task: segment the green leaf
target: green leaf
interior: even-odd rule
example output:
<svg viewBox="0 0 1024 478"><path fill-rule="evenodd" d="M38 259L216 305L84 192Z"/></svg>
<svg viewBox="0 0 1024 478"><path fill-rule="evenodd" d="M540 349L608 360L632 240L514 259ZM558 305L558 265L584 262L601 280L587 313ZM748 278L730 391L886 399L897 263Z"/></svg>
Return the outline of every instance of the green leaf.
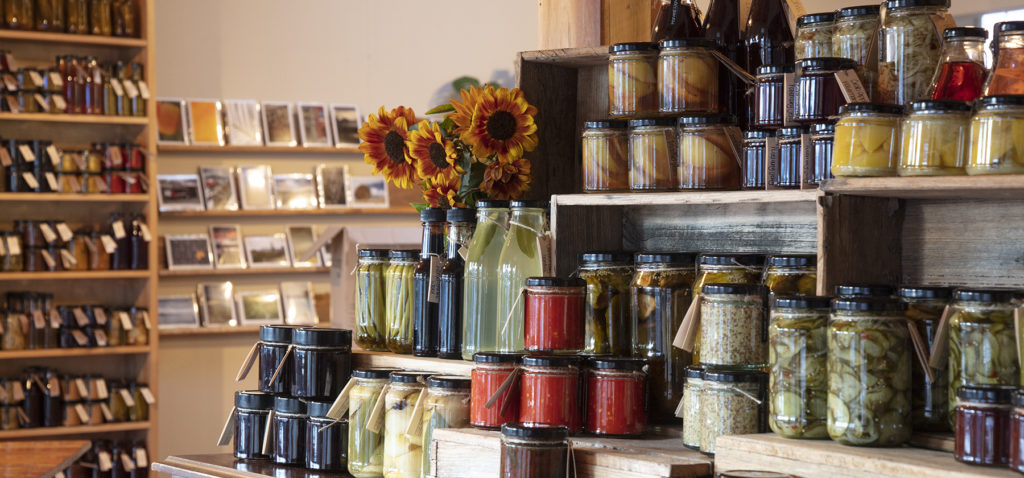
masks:
<svg viewBox="0 0 1024 478"><path fill-rule="evenodd" d="M410 204L417 212L417 213L421 212L425 208L429 207L429 203L410 203Z"/></svg>
<svg viewBox="0 0 1024 478"><path fill-rule="evenodd" d="M456 92L473 87L480 87L481 85L478 79L468 76L463 76L454 80L452 83L453 88Z"/></svg>
<svg viewBox="0 0 1024 478"><path fill-rule="evenodd" d="M450 117L446 117L440 124L440 128L446 133L450 133L456 126L454 122Z"/></svg>
<svg viewBox="0 0 1024 478"><path fill-rule="evenodd" d="M427 111L425 114L429 115L436 114L454 112L456 108L449 103L439 105Z"/></svg>
<svg viewBox="0 0 1024 478"><path fill-rule="evenodd" d="M460 196L464 196L469 194L478 189L482 181L486 166L480 163L473 163L468 173L463 175L463 179L458 194Z"/></svg>

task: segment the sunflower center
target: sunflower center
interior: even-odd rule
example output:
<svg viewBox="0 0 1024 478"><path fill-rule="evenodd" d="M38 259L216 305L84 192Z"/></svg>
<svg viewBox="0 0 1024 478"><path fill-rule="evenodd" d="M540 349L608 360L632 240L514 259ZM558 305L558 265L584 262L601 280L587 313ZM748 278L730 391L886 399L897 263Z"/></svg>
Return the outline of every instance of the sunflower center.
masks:
<svg viewBox="0 0 1024 478"><path fill-rule="evenodd" d="M486 130L489 136L494 139L503 141L513 137L516 130L516 121L514 116L510 113L506 111L495 111L488 119L486 125Z"/></svg>
<svg viewBox="0 0 1024 478"><path fill-rule="evenodd" d="M401 135L395 131L391 131L385 136L384 143L385 151L389 158L396 164L401 164L405 162L405 142Z"/></svg>
<svg viewBox="0 0 1024 478"><path fill-rule="evenodd" d="M430 144L429 149L429 155L431 161L437 169L444 170L448 168L449 164L447 160L447 154L445 148L439 143L435 142Z"/></svg>

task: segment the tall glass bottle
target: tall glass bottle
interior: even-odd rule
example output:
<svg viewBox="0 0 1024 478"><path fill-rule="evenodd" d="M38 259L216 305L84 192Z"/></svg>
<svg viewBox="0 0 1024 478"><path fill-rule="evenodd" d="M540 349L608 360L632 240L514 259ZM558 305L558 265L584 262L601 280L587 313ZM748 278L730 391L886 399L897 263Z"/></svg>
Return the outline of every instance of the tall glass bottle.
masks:
<svg viewBox="0 0 1024 478"><path fill-rule="evenodd" d="M742 46L739 13L740 9L738 0L711 0L703 26L707 38L716 42L725 56L741 67L745 67L745 59ZM719 89L719 110L737 117L739 125L747 125L747 110L746 85L724 66L720 64L718 77L720 82Z"/></svg>
<svg viewBox="0 0 1024 478"><path fill-rule="evenodd" d="M470 361L476 352L497 352L497 320L495 316L497 310L498 282L498 261L504 242L509 216L508 201L494 200L477 200L477 221L466 259L463 288L463 323L462 358Z"/></svg>
<svg viewBox="0 0 1024 478"><path fill-rule="evenodd" d="M746 29L741 37L744 51L746 70L752 75L756 75L759 67L763 65L791 65L794 61L794 40L782 0L753 0L747 21ZM753 102L746 102L748 123L753 116Z"/></svg>
<svg viewBox="0 0 1024 478"><path fill-rule="evenodd" d="M652 41L657 42L668 40L679 40L691 38L698 38L704 35L700 19L700 13L696 5L690 0L660 0L654 3L654 25L652 29Z"/></svg>
<svg viewBox="0 0 1024 478"><path fill-rule="evenodd" d="M85 75L85 114L102 114L103 102L102 90L103 86L102 76L99 68L97 59L94 57L88 57L85 63L82 67Z"/></svg>
<svg viewBox="0 0 1024 478"><path fill-rule="evenodd" d="M1019 21L997 23L994 29L994 36L991 46L994 66L988 79L984 95L1015 95L1024 94L1024 22Z"/></svg>
<svg viewBox="0 0 1024 478"><path fill-rule="evenodd" d="M498 351L506 353L520 352L524 350L524 329L523 301L519 298L526 278L544 275L542 259L538 244L538 237L547 232L546 201L512 201L509 228L498 260L499 286L497 301L497 315Z"/></svg>
<svg viewBox="0 0 1024 478"><path fill-rule="evenodd" d="M421 211L420 216L423 227L421 256L414 273L413 298L413 353L417 356L435 356L437 352L437 339L439 304L438 297L430 294L432 271L443 264L445 224L445 209L428 207ZM440 283L433 286L438 288Z"/></svg>
<svg viewBox="0 0 1024 478"><path fill-rule="evenodd" d="M118 98L112 86L112 80L115 80L113 65L105 65L103 69L103 102L103 114L108 116L117 115L117 108Z"/></svg>
<svg viewBox="0 0 1024 478"><path fill-rule="evenodd" d="M87 113L85 95L86 97L86 79L87 75L83 64L84 60L72 57L68 70L69 74L67 82L70 86L71 96L67 98L68 104L68 111L77 114L83 114Z"/></svg>
<svg viewBox="0 0 1024 478"><path fill-rule="evenodd" d="M130 116L142 117L146 117L146 100L141 93L131 98L129 106L130 112ZM137 91L142 91L142 87L139 85L144 81L143 72L143 65L137 62L131 64L131 79Z"/></svg>
<svg viewBox="0 0 1024 478"><path fill-rule="evenodd" d="M125 66L123 62L119 60L114 64L113 71L113 75L111 79L111 86L115 94L116 106L115 114L119 116L128 116L130 113L126 100L124 85L126 78Z"/></svg>
<svg viewBox="0 0 1024 478"><path fill-rule="evenodd" d="M438 358L457 359L462 358L463 289L465 262L461 254L467 254L463 247L468 248L474 231L476 210L472 208L454 208L447 211L448 230L447 257L440 272L440 296L438 326Z"/></svg>
<svg viewBox="0 0 1024 478"><path fill-rule="evenodd" d="M943 37L943 47L939 64L932 81L931 92L931 100L942 100L974 101L981 95L987 75L984 56L984 44L988 37L988 32L982 28L972 27L946 28Z"/></svg>

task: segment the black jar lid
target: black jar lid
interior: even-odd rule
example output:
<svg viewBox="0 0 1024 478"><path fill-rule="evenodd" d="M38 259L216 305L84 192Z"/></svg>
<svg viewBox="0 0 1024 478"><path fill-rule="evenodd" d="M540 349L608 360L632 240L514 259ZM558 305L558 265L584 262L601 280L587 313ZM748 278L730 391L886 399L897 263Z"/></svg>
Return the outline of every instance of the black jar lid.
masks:
<svg viewBox="0 0 1024 478"><path fill-rule="evenodd" d="M623 129L628 127L628 123L626 120L605 119L601 120L595 120L584 122L584 128L605 129Z"/></svg>
<svg viewBox="0 0 1024 478"><path fill-rule="evenodd" d="M392 373L401 370L399 369L380 367L372 367L368 368L356 369L352 370L352 377L366 379L388 379Z"/></svg>
<svg viewBox="0 0 1024 478"><path fill-rule="evenodd" d="M307 402L295 397L278 395L274 397L273 408L275 412L297 414L307 414Z"/></svg>
<svg viewBox="0 0 1024 478"><path fill-rule="evenodd" d="M940 7L949 8L950 4L950 0L887 0L885 3L887 9L920 7Z"/></svg>
<svg viewBox="0 0 1024 478"><path fill-rule="evenodd" d="M574 356L529 355L522 357L522 364L525 366L537 366L558 367L575 366L579 365L579 357Z"/></svg>
<svg viewBox="0 0 1024 478"><path fill-rule="evenodd" d="M264 325L260 327L260 340L264 342L281 343L292 343L293 332L297 329L301 328L301 326L282 325Z"/></svg>
<svg viewBox="0 0 1024 478"><path fill-rule="evenodd" d="M902 310L903 304L891 298L879 297L843 297L834 299L832 303L833 310L868 312L889 312Z"/></svg>
<svg viewBox="0 0 1024 478"><path fill-rule="evenodd" d="M799 126L795 126L791 127L784 127L779 129L777 134L779 138L787 138L791 139L794 138L798 138L807 132L806 128Z"/></svg>
<svg viewBox="0 0 1024 478"><path fill-rule="evenodd" d="M530 277L525 279L525 286L530 287L586 287L586 281L582 279L578 278L543 277Z"/></svg>
<svg viewBox="0 0 1024 478"><path fill-rule="evenodd" d="M752 129L747 131L743 134L744 139L766 139L774 136L775 132L771 130L762 130Z"/></svg>
<svg viewBox="0 0 1024 478"><path fill-rule="evenodd" d="M657 51L658 47L656 43L648 42L627 42L610 45L609 51L613 53L639 51Z"/></svg>
<svg viewBox="0 0 1024 478"><path fill-rule="evenodd" d="M460 207L458 208L451 208L446 211L446 220L449 222L473 222L476 218L476 208L470 208Z"/></svg>
<svg viewBox="0 0 1024 478"><path fill-rule="evenodd" d="M759 284L735 283L710 283L703 285L701 289L704 294L746 295L761 295L765 287Z"/></svg>
<svg viewBox="0 0 1024 478"><path fill-rule="evenodd" d="M837 297L888 297L894 295L894 288L886 285L842 285L836 286L835 293Z"/></svg>
<svg viewBox="0 0 1024 478"><path fill-rule="evenodd" d="M431 372L417 371L395 371L390 374L390 381L397 383L425 383L426 379L432 374Z"/></svg>
<svg viewBox="0 0 1024 478"><path fill-rule="evenodd" d="M973 38L977 38L988 39L988 32L986 29L979 27L955 27L945 29L943 33L943 38L946 39Z"/></svg>
<svg viewBox="0 0 1024 478"><path fill-rule="evenodd" d="M836 11L836 19L839 20L845 18L861 16L878 16L880 13L880 5L876 4L874 5L862 5L842 8Z"/></svg>
<svg viewBox="0 0 1024 478"><path fill-rule="evenodd" d="M622 251L595 251L593 252L585 252L580 255L580 263L587 263L614 262L619 263L633 263L633 253Z"/></svg>
<svg viewBox="0 0 1024 478"><path fill-rule="evenodd" d="M925 100L921 101L915 101L910 103L909 108L910 112L924 112L928 111L949 112L970 112L972 108L970 102L951 100Z"/></svg>
<svg viewBox="0 0 1024 478"><path fill-rule="evenodd" d="M755 266L759 267L763 265L765 259L763 255L755 254L704 254L699 257L699 265L751 266Z"/></svg>
<svg viewBox="0 0 1024 478"><path fill-rule="evenodd" d="M692 253L653 252L649 253L637 253L634 257L636 264L662 264L685 265L693 265L695 260L696 255Z"/></svg>
<svg viewBox="0 0 1024 478"><path fill-rule="evenodd" d="M505 209L509 207L509 201L505 200L488 199L476 200L476 207L479 208Z"/></svg>
<svg viewBox="0 0 1024 478"><path fill-rule="evenodd" d="M629 357L594 357L589 360L587 365L593 369L608 370L623 370L638 371L643 369L648 363L645 359Z"/></svg>
<svg viewBox="0 0 1024 478"><path fill-rule="evenodd" d="M510 208L530 208L545 209L549 207L549 202L545 200L533 200L529 201L525 200L514 200L510 202Z"/></svg>
<svg viewBox="0 0 1024 478"><path fill-rule="evenodd" d="M703 379L708 381L719 382L737 383L742 382L760 382L765 380L766 376L765 372L754 370L730 370L706 369L704 373Z"/></svg>
<svg viewBox="0 0 1024 478"><path fill-rule="evenodd" d="M431 375L427 380L426 384L430 387L450 389L469 389L471 385L471 379L468 377L448 375Z"/></svg>
<svg viewBox="0 0 1024 478"><path fill-rule="evenodd" d="M1008 21L999 23L997 29L999 33L1007 32L1024 30L1024 21Z"/></svg>
<svg viewBox="0 0 1024 478"><path fill-rule="evenodd" d="M524 355L513 353L485 352L479 352L474 354L472 360L477 363L504 364L512 364L519 363Z"/></svg>
<svg viewBox="0 0 1024 478"><path fill-rule="evenodd" d="M1024 407L1024 390L1015 390L1013 398L1013 404L1018 407Z"/></svg>
<svg viewBox="0 0 1024 478"><path fill-rule="evenodd" d="M423 222L441 222L445 221L446 211L444 208L436 207L426 207L420 211L420 220Z"/></svg>
<svg viewBox="0 0 1024 478"><path fill-rule="evenodd" d="M962 401L975 402L979 402L989 404L1009 404L1014 401L1014 397L1017 387L1010 385L991 385L987 386L969 386L959 387L957 391L957 398Z"/></svg>
<svg viewBox="0 0 1024 478"><path fill-rule="evenodd" d="M795 73L795 67L791 64L787 65L763 65L757 68L756 73L758 76L761 75L780 74L787 73Z"/></svg>
<svg viewBox="0 0 1024 478"><path fill-rule="evenodd" d="M245 390L235 392L234 405L239 408L258 410L270 410L274 405L274 395L254 390Z"/></svg>
<svg viewBox="0 0 1024 478"><path fill-rule="evenodd" d="M840 114L851 113L865 113L888 114L902 114L904 110L902 106L898 105L883 103L849 103L841 106L839 112Z"/></svg>
<svg viewBox="0 0 1024 478"><path fill-rule="evenodd" d="M308 416L314 418L329 418L328 413L333 405L333 401L307 401Z"/></svg>
<svg viewBox="0 0 1024 478"><path fill-rule="evenodd" d="M677 119L673 117L661 117L657 118L643 118L630 120L628 124L630 128L654 126L675 126L677 123Z"/></svg>
<svg viewBox="0 0 1024 478"><path fill-rule="evenodd" d="M952 294L952 289L945 287L913 286L904 286L899 288L898 295L903 298L910 299L948 299Z"/></svg>
<svg viewBox="0 0 1024 478"><path fill-rule="evenodd" d="M351 347L352 337L352 331L346 329L311 327L303 327L294 331L292 339L292 343L296 345L302 345L328 347Z"/></svg>
<svg viewBox="0 0 1024 478"><path fill-rule="evenodd" d="M704 375L706 371L705 367L700 365L691 365L686 367L684 371L684 375L687 379L691 378L698 379L703 379Z"/></svg>
<svg viewBox="0 0 1024 478"><path fill-rule="evenodd" d="M956 289L953 294L953 299L957 301L988 302L1009 302L1013 299L1014 294L1019 291L1008 289Z"/></svg>
<svg viewBox="0 0 1024 478"><path fill-rule="evenodd" d="M823 12L817 13L803 15L797 18L796 25L798 27L820 23L834 22L836 16L835 12Z"/></svg>
<svg viewBox="0 0 1024 478"><path fill-rule="evenodd" d="M792 295L788 296L776 296L773 303L773 308L813 309L826 309L830 307L833 298L826 296L817 296Z"/></svg>
<svg viewBox="0 0 1024 478"><path fill-rule="evenodd" d="M1024 106L1024 95L995 95L991 96L986 96L979 98L976 102L976 106L980 109L991 108L1005 106Z"/></svg>
<svg viewBox="0 0 1024 478"><path fill-rule="evenodd" d="M848 58L840 57L817 57L815 58L808 58L799 60L795 63L797 68L805 72L828 71L850 69L854 69L859 65L856 61Z"/></svg>
<svg viewBox="0 0 1024 478"><path fill-rule="evenodd" d="M722 124L729 125L737 124L737 118L732 115L716 113L710 113L708 114L699 114L682 116L678 118L679 126L713 125L718 125Z"/></svg>
<svg viewBox="0 0 1024 478"><path fill-rule="evenodd" d="M835 130L835 123L816 123L811 126L811 134L834 134Z"/></svg>
<svg viewBox="0 0 1024 478"><path fill-rule="evenodd" d="M528 426L522 423L507 423L502 425L501 430L503 436L534 439L549 441L550 440L565 440L568 436L568 428L564 426Z"/></svg>
<svg viewBox="0 0 1024 478"><path fill-rule="evenodd" d="M387 256L391 259L419 259L420 255L420 251L411 249L403 249L399 250L390 250Z"/></svg>
<svg viewBox="0 0 1024 478"><path fill-rule="evenodd" d="M683 39L675 39L662 41L658 44L660 48L697 47L712 48L718 48L718 43L713 40L702 38L685 38Z"/></svg>
<svg viewBox="0 0 1024 478"><path fill-rule="evenodd" d="M793 478L793 475L782 473L768 471L754 470L727 470L718 473L715 478Z"/></svg>
<svg viewBox="0 0 1024 478"><path fill-rule="evenodd" d="M817 262L817 256L812 254L808 255L774 255L769 257L768 262L769 266L784 267L789 267L796 266L800 267L807 266L816 266Z"/></svg>

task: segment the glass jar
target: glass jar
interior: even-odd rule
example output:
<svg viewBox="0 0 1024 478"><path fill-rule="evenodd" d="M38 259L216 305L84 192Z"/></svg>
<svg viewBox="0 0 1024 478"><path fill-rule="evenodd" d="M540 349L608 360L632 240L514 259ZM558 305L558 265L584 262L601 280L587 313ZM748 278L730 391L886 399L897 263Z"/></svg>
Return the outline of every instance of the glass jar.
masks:
<svg viewBox="0 0 1024 478"><path fill-rule="evenodd" d="M517 368L522 356L518 354L505 354L489 352L480 352L473 356L474 366L471 373L471 386L470 417L469 424L477 428L492 429L500 428L503 424L515 421L519 416L520 394L520 388L518 380L514 380L502 393L498 399L488 407L489 401L509 377Z"/></svg>
<svg viewBox="0 0 1024 478"><path fill-rule="evenodd" d="M838 114L841 106L847 103L835 74L844 70L854 70L858 67L856 61L845 58L812 58L796 61L795 95L793 117L795 122L809 124L829 121Z"/></svg>
<svg viewBox="0 0 1024 478"><path fill-rule="evenodd" d="M414 417L414 409L424 389L424 384L429 373L419 372L393 372L390 377L390 384L384 398L385 418L384 429L383 472L385 477L404 478L416 478L420 476L422 463L422 443L420 435L409 436L405 433Z"/></svg>
<svg viewBox="0 0 1024 478"><path fill-rule="evenodd" d="M840 108L840 118L836 126L833 161L831 172L835 177L852 176L893 176L897 173L899 125L903 108L899 106L875 103L851 103Z"/></svg>
<svg viewBox="0 0 1024 478"><path fill-rule="evenodd" d="M308 420L305 427L305 469L341 472L346 471L347 459L347 452L348 420L336 420L326 415L333 405L333 401L308 401Z"/></svg>
<svg viewBox="0 0 1024 478"><path fill-rule="evenodd" d="M886 11L878 33L879 41L877 101L899 105L929 98L931 81L940 61L942 25L956 26L948 12L949 0L886 0L885 5Z"/></svg>
<svg viewBox="0 0 1024 478"><path fill-rule="evenodd" d="M385 275L388 268L388 249L360 249L358 253L358 264L356 269L355 342L360 348L370 351L387 351L386 336L385 305L386 301L385 286L386 282Z"/></svg>
<svg viewBox="0 0 1024 478"><path fill-rule="evenodd" d="M771 296L788 295L814 295L817 288L817 275L816 270L817 258L813 255L773 255L768 258L767 265L765 270L763 283Z"/></svg>
<svg viewBox="0 0 1024 478"><path fill-rule="evenodd" d="M90 0L89 7L89 23L91 27L91 34L96 35L101 35L110 36L112 33L112 0Z"/></svg>
<svg viewBox="0 0 1024 478"><path fill-rule="evenodd" d="M292 337L294 364L294 373L292 389L292 395L296 397L321 400L331 400L337 396L350 378L351 364L351 330L309 327L294 330Z"/></svg>
<svg viewBox="0 0 1024 478"><path fill-rule="evenodd" d="M969 156L967 160L966 171L968 175L997 174L1024 174L1024 95L1019 96L989 96L979 99L975 104L975 112L971 120L970 139L971 143Z"/></svg>
<svg viewBox="0 0 1024 478"><path fill-rule="evenodd" d="M1009 461L1011 419L1013 394L1017 387L1011 386L968 386L958 389L958 401L955 410L955 420L956 424L954 458L958 461L974 465L1007 465Z"/></svg>
<svg viewBox="0 0 1024 478"><path fill-rule="evenodd" d="M509 216L508 201L494 200L477 200L477 224L467 252L464 278L462 359L471 360L476 352L492 352L497 350L498 327L506 318L498 318L497 306L500 290L498 266Z"/></svg>
<svg viewBox="0 0 1024 478"><path fill-rule="evenodd" d="M134 406L130 408L129 413L131 421L136 422L143 422L149 420L149 410L150 403L146 400L146 396L142 390L150 390L147 383L132 382L129 387L133 396Z"/></svg>
<svg viewBox="0 0 1024 478"><path fill-rule="evenodd" d="M769 344L769 426L775 433L788 438L828 438L826 429L828 384L827 380L828 328L830 297L787 295L776 297L772 305L770 324L768 330Z"/></svg>
<svg viewBox="0 0 1024 478"><path fill-rule="evenodd" d="M445 209L438 207L426 207L419 212L422 226L422 246L418 262L413 272L413 309L412 334L413 354L417 356L436 356L439 310L439 297L432 296L431 289L433 263L438 267L443 266L443 255L445 251L445 224L446 214ZM438 291L439 283L432 286Z"/></svg>
<svg viewBox="0 0 1024 478"><path fill-rule="evenodd" d="M719 63L712 52L717 47L713 41L699 38L664 40L659 45L658 68L657 72L659 104L659 112L663 114L696 113L718 111Z"/></svg>
<svg viewBox="0 0 1024 478"><path fill-rule="evenodd" d="M234 397L234 403L236 410L236 420L234 434L234 457L241 459L265 459L269 457L263 453L265 430L267 429L270 412L274 404L274 395L258 391L237 391Z"/></svg>
<svg viewBox="0 0 1024 478"><path fill-rule="evenodd" d="M1013 394L1013 409L1010 417L1009 448L1009 458L1008 462L1011 469L1020 472L1024 472L1024 391L1018 390Z"/></svg>
<svg viewBox="0 0 1024 478"><path fill-rule="evenodd" d="M544 268L538 238L549 233L546 210L547 201L512 201L509 228L504 240L498 262L499 279L498 288L496 326L498 351L510 353L522 352L524 345L524 324L523 301L518 299L524 287L526 278L544 275Z"/></svg>
<svg viewBox="0 0 1024 478"><path fill-rule="evenodd" d="M811 136L813 156L813 168L809 180L805 177L804 183L809 185L818 186L824 181L833 177L831 171L834 145L835 127L835 123L818 123L811 126Z"/></svg>
<svg viewBox="0 0 1024 478"><path fill-rule="evenodd" d="M568 467L568 447L567 438L569 431L566 427L539 427L518 423L510 423L502 426L500 457L500 478L566 478Z"/></svg>
<svg viewBox="0 0 1024 478"><path fill-rule="evenodd" d="M876 80L876 60L877 46L876 35L880 20L880 5L863 5L843 8L836 11L835 22L831 40L832 48L831 56L848 58L858 62L857 70L858 76L869 97L873 98Z"/></svg>
<svg viewBox="0 0 1024 478"><path fill-rule="evenodd" d="M825 12L800 16L796 21L796 36L794 44L794 50L795 58L798 62L803 59L828 57L832 56L832 40L835 24L835 12Z"/></svg>
<svg viewBox="0 0 1024 478"><path fill-rule="evenodd" d="M774 138L774 132L769 130L749 130L744 133L742 172L742 188L756 190L765 189L765 172L766 162L777 153L777 143Z"/></svg>
<svg viewBox="0 0 1024 478"><path fill-rule="evenodd" d="M732 138L741 139L741 134L734 124L735 119L727 116L714 114L715 115L684 116L679 119L678 159L679 165L677 188L682 190L697 189L739 189L741 182L740 162L738 149L741 145L734 143Z"/></svg>
<svg viewBox="0 0 1024 478"><path fill-rule="evenodd" d="M268 393L287 395L291 393L294 379L294 359L288 351L292 344L293 331L298 327L277 325L264 325L260 327L259 370L259 390Z"/></svg>
<svg viewBox="0 0 1024 478"><path fill-rule="evenodd" d="M741 37L746 55L746 62L745 67L747 72L756 72L762 65L791 65L794 61L794 37L790 26L788 9L784 0L753 0L750 4L750 8Z"/></svg>
<svg viewBox="0 0 1024 478"><path fill-rule="evenodd" d="M579 432L582 428L580 384L580 371L578 358L569 356L525 356L522 360L521 397L519 418L526 426L566 426L572 432Z"/></svg>
<svg viewBox="0 0 1024 478"><path fill-rule="evenodd" d="M765 291L762 285L718 283L709 283L702 286L703 299L700 311L700 363L709 367L749 368L758 369L765 367L768 362L766 309L763 298Z"/></svg>
<svg viewBox="0 0 1024 478"><path fill-rule="evenodd" d="M938 100L974 101L981 95L988 71L985 66L984 44L988 37L988 33L984 28L971 27L947 28L943 34L943 45L939 63L930 87L931 99Z"/></svg>
<svg viewBox="0 0 1024 478"><path fill-rule="evenodd" d="M700 398L703 388L704 367L697 365L692 365L685 368L685 382L683 390L681 404L683 424L683 442L685 446L695 449L699 449L701 436L703 417L700 406Z"/></svg>
<svg viewBox="0 0 1024 478"><path fill-rule="evenodd" d="M785 102L785 75L794 74L795 68L790 65L767 65L759 67L756 71L756 81L754 89L754 113L751 119L752 127L757 128L775 129L784 126L786 113Z"/></svg>
<svg viewBox="0 0 1024 478"><path fill-rule="evenodd" d="M658 48L656 44L647 42L632 42L612 45L609 50L608 79L609 117L628 118L658 113L658 95L657 66Z"/></svg>
<svg viewBox="0 0 1024 478"><path fill-rule="evenodd" d="M447 210L446 217L448 222L447 253L440 271L438 327L438 357L446 359L461 359L462 347L463 300L465 261L462 255L470 244L475 226L476 208L452 208Z"/></svg>
<svg viewBox="0 0 1024 478"><path fill-rule="evenodd" d="M997 23L997 40L993 39L993 45L998 45L997 55L995 55L995 64L985 86L985 95L1019 95L1024 94L1024 22L1017 21Z"/></svg>
<svg viewBox="0 0 1024 478"><path fill-rule="evenodd" d="M803 145L802 138L806 133L806 129L802 127L785 127L778 130L778 154L775 156L776 160L771 162L768 169L768 180L770 185L775 188L796 189L800 188Z"/></svg>
<svg viewBox="0 0 1024 478"><path fill-rule="evenodd" d="M620 120L601 120L585 122L581 140L582 146L583 168L583 192L599 192L624 191L629 189L628 137L627 122Z"/></svg>
<svg viewBox="0 0 1024 478"><path fill-rule="evenodd" d="M634 191L663 191L672 189L677 186L678 150L678 138L676 130L676 120L672 118L648 118L629 121L629 188Z"/></svg>
<svg viewBox="0 0 1024 478"><path fill-rule="evenodd" d="M704 30L700 20L700 13L696 5L690 0L659 0L651 2L653 10L651 17L653 21L651 36L652 40L656 42L693 38L698 38L704 36Z"/></svg>
<svg viewBox="0 0 1024 478"><path fill-rule="evenodd" d="M693 254L668 253L640 253L635 256L635 272L631 285L630 299L632 316L632 331L633 357L647 359L650 384L650 419L655 422L675 422L674 410L682 396L682 372L691 360L690 354L681 349L672 346L672 342L685 314L691 303L694 278L694 258Z"/></svg>
<svg viewBox="0 0 1024 478"><path fill-rule="evenodd" d="M389 254L389 263L386 274L385 299L385 319L387 326L386 346L392 353L407 354L412 354L413 314L413 289L414 271L419 258L419 251L413 250L391 250Z"/></svg>
<svg viewBox="0 0 1024 478"><path fill-rule="evenodd" d="M634 273L632 255L628 253L616 252L590 252L581 254L581 258L578 276L587 282L583 355L609 355L623 357L630 356L632 352L632 340L630 322L630 282Z"/></svg>
<svg viewBox="0 0 1024 478"><path fill-rule="evenodd" d="M710 454L715 454L715 442L718 436L760 433L766 430L766 376L764 372L749 370L717 370L707 369L704 374L702 391L700 397L700 407L702 419L700 451Z"/></svg>
<svg viewBox="0 0 1024 478"><path fill-rule="evenodd" d="M899 176L950 175L965 175L964 167L969 150L968 134L971 108L970 104L962 101L930 100L911 103L907 114L901 123L901 151L898 169Z"/></svg>
<svg viewBox="0 0 1024 478"><path fill-rule="evenodd" d="M948 377L946 373L935 373L930 382L920 363L915 361L912 366L912 420L914 431L949 432L947 387ZM935 287L906 286L899 289L899 297L906 307L905 315L917 329L925 344L929 356L935 353L935 337L942 314L949 301L952 292L949 288Z"/></svg>
<svg viewBox="0 0 1024 478"><path fill-rule="evenodd" d="M129 311L133 326L132 330L128 333L129 341L129 345L147 345L149 342L149 334L151 326L150 322L148 308L132 307Z"/></svg>
<svg viewBox="0 0 1024 478"><path fill-rule="evenodd" d="M434 375L427 379L426 394L422 403L422 444L423 448L422 459L422 476L431 476L430 469L431 455L434 448L431 444L434 430L442 428L465 428L469 427L470 403L470 393L471 379L466 377Z"/></svg>
<svg viewBox="0 0 1024 478"><path fill-rule="evenodd" d="M888 298L841 298L833 301L833 313L829 324L828 355L828 433L831 439L843 444L865 446L898 446L909 440L911 432L911 349L907 325L900 303Z"/></svg>
<svg viewBox="0 0 1024 478"><path fill-rule="evenodd" d="M274 463L286 465L301 466L305 464L306 447L305 438L305 431L308 419L307 402L294 397L282 396L274 396L274 414L271 421L271 436L273 440L271 457Z"/></svg>
<svg viewBox="0 0 1024 478"><path fill-rule="evenodd" d="M28 323L27 318L23 313L16 313L9 311L3 313L4 322L3 326L2 345L2 350L25 350L27 346Z"/></svg>
<svg viewBox="0 0 1024 478"><path fill-rule="evenodd" d="M593 358L589 363L589 369L586 374L586 402L584 432L600 435L642 435L647 429L647 378L644 368L647 362L643 359L627 358Z"/></svg>
<svg viewBox="0 0 1024 478"><path fill-rule="evenodd" d="M562 279L557 277L531 277L526 279L524 290L524 349L531 353L579 353L584 347L584 304L587 291L587 284L585 280L577 278Z"/></svg>
<svg viewBox="0 0 1024 478"><path fill-rule="evenodd" d="M397 370L386 368L353 369L352 376L353 384L349 392L348 431L348 472L357 478L370 478L382 476L384 437L382 432L374 432L366 428L375 405L389 380L390 374Z"/></svg>

